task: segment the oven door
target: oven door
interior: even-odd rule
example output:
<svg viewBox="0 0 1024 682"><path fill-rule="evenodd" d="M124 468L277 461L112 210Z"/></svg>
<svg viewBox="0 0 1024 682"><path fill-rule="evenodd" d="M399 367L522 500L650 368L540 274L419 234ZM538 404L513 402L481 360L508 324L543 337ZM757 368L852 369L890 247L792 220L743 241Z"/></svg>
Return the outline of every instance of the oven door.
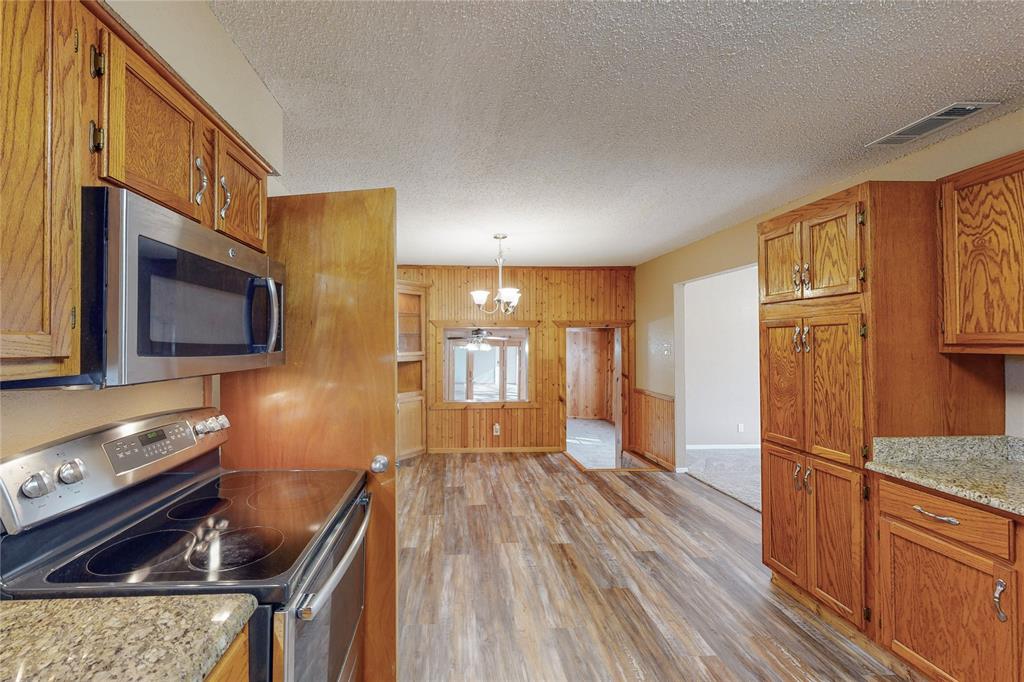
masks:
<svg viewBox="0 0 1024 682"><path fill-rule="evenodd" d="M288 682L348 682L359 678L362 669L364 584L365 568L365 538L371 515L371 498L365 494L352 507L325 544L303 585L289 604L275 613L274 631L275 647L274 680Z"/></svg>
<svg viewBox="0 0 1024 682"><path fill-rule="evenodd" d="M106 342L105 384L120 385L267 367L271 351L280 345L281 289L270 274L267 256L126 190L109 190L108 200Z"/></svg>

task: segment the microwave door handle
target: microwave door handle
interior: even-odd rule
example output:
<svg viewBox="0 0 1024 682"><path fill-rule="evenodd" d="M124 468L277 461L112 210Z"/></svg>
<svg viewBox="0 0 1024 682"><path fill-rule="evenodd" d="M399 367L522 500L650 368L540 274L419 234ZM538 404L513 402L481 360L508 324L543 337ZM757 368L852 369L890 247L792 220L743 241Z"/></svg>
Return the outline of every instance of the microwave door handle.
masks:
<svg viewBox="0 0 1024 682"><path fill-rule="evenodd" d="M301 620L306 621L314 620L330 599L335 589L353 562L364 540L371 519L372 503L372 495L367 494L366 499L366 511L365 516L352 542L326 582L318 592L304 595L300 600L294 614Z"/></svg>
<svg viewBox="0 0 1024 682"><path fill-rule="evenodd" d="M273 277L266 277L266 283L268 292L270 307L270 321L267 345L267 353L273 353L278 340L280 320L280 303L276 283Z"/></svg>

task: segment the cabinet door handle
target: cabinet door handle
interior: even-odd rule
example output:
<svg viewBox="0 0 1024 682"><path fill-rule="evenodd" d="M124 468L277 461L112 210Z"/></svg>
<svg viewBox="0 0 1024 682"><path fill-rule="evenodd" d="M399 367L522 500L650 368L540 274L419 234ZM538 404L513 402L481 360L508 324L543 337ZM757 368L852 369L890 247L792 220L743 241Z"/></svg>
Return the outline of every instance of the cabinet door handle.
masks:
<svg viewBox="0 0 1024 682"><path fill-rule="evenodd" d="M809 353L811 349L809 345L809 338L810 326L804 326L802 335L801 340L803 347L803 353Z"/></svg>
<svg viewBox="0 0 1024 682"><path fill-rule="evenodd" d="M809 291L811 287L810 276L809 272L810 270L810 265L808 261L803 264L803 270L801 274L801 279L803 286L805 290Z"/></svg>
<svg viewBox="0 0 1024 682"><path fill-rule="evenodd" d="M810 476L812 475L813 471L812 467L808 466L808 467L803 478L803 486L809 496L813 492L809 482Z"/></svg>
<svg viewBox="0 0 1024 682"><path fill-rule="evenodd" d="M913 505L913 509L919 513L932 519L956 526L960 525L959 519L951 516L941 516L930 512L926 510L919 505Z"/></svg>
<svg viewBox="0 0 1024 682"><path fill-rule="evenodd" d="M1006 584L1004 580L998 579L995 584L995 587L993 595L993 603L997 618L1001 622L1007 622L1007 616L1003 610L1001 603L1002 595L1006 588Z"/></svg>
<svg viewBox="0 0 1024 682"><path fill-rule="evenodd" d="M225 200L223 205L219 212L221 219L225 219L232 200L232 196L227 185L226 176L221 175L220 183L225 195Z"/></svg>
<svg viewBox="0 0 1024 682"><path fill-rule="evenodd" d="M208 187L208 177L202 157L200 156L195 158L195 165L200 174L200 189L195 195L195 201L197 205L201 205L205 192Z"/></svg>
<svg viewBox="0 0 1024 682"><path fill-rule="evenodd" d="M792 282L795 292L799 292L801 289L800 264L798 263L793 266L792 278Z"/></svg>
<svg viewBox="0 0 1024 682"><path fill-rule="evenodd" d="M800 336L801 327L798 324L794 329L793 337L792 341L794 346L794 351L797 353L801 353Z"/></svg>
<svg viewBox="0 0 1024 682"><path fill-rule="evenodd" d="M797 492L801 489L801 485L799 477L799 474L801 470L801 466L798 462L795 466L793 474L794 488Z"/></svg>

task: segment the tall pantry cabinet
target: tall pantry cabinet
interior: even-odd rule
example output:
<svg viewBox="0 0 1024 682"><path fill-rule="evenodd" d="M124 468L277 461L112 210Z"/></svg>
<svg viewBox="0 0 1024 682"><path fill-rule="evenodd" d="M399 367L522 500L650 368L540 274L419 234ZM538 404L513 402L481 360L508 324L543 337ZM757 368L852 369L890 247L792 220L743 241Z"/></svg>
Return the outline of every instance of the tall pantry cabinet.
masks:
<svg viewBox="0 0 1024 682"><path fill-rule="evenodd" d="M861 629L873 630L870 620L876 547L870 485L862 465L870 458L873 436L1001 434L1004 420L1003 358L988 356L949 356L938 353L939 247L934 182L866 182L766 221L758 226L760 305L760 360L762 447L763 558L780 584L803 592Z"/></svg>

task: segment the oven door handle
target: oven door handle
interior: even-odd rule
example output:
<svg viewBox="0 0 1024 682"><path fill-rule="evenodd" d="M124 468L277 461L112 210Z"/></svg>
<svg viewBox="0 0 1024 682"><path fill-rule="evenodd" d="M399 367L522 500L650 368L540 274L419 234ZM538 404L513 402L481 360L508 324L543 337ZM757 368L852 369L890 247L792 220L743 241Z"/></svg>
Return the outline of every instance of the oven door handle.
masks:
<svg viewBox="0 0 1024 682"><path fill-rule="evenodd" d="M310 621L314 620L330 599L335 589L353 562L364 540L371 519L372 501L372 495L366 494L366 513L361 525L348 549L325 583L318 592L305 594L299 601L294 613L299 620Z"/></svg>

